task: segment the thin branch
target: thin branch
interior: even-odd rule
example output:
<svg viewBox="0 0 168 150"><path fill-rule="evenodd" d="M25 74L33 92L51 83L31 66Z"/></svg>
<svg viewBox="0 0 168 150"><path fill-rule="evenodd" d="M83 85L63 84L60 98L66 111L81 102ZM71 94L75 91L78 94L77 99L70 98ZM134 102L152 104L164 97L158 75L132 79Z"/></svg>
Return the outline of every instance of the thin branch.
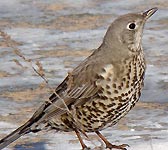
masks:
<svg viewBox="0 0 168 150"><path fill-rule="evenodd" d="M36 61L36 66L38 67L38 71L33 65L32 59L28 59L21 53L20 49L17 48L14 44L14 40L11 39L10 35L9 35L6 33L0 30L0 36L2 36L7 45L7 46L12 48L14 53L21 58L26 62L27 62L32 69L33 69L36 74L42 78L48 87L48 88L53 90L53 88L49 85L48 81L45 76L44 70L41 63L38 61ZM55 91L53 91L56 95L61 101L65 107L66 109L61 108L58 106L57 106L48 99L47 101L51 103L56 107L60 109L65 110L70 113L70 111L65 102ZM16 61L15 59L15 62L21 66L23 66L18 62L20 61Z"/></svg>

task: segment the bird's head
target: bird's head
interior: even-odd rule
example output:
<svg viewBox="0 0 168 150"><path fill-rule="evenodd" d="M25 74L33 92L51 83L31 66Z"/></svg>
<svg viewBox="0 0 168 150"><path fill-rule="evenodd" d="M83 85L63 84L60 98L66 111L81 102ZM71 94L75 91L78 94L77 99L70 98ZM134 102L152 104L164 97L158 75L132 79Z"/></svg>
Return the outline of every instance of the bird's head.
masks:
<svg viewBox="0 0 168 150"><path fill-rule="evenodd" d="M157 8L153 8L141 13L132 13L121 16L114 21L109 28L106 34L104 39L104 43L108 44L110 47L114 47L116 50L119 49L123 49L128 48L128 50L133 52L138 51L140 50L142 34L144 25L147 19L153 15L157 10Z"/></svg>

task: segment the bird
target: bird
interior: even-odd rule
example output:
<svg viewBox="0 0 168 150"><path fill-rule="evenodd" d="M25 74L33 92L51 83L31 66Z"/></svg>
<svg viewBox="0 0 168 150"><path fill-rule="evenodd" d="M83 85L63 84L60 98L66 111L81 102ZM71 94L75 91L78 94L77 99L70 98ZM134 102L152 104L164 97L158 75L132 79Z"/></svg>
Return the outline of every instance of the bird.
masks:
<svg viewBox="0 0 168 150"><path fill-rule="evenodd" d="M31 132L34 133L45 130L51 130L69 132L75 132L83 150L89 149L84 142L82 137L87 135L88 132L95 132L104 143L106 148L113 149L113 148L122 150L126 150L127 144L116 145L112 144L102 135L100 131L106 128L114 125L130 111L139 100L144 83L144 79L146 67L145 55L142 46L142 38L144 26L146 22L159 8L155 7L141 13L130 13L120 16L111 23L106 32L101 44L98 48L93 50L92 54L84 60L76 67L72 71L68 73L64 80L59 84L49 98L39 107L28 121L10 134L0 140L0 149L4 148L22 136Z"/></svg>

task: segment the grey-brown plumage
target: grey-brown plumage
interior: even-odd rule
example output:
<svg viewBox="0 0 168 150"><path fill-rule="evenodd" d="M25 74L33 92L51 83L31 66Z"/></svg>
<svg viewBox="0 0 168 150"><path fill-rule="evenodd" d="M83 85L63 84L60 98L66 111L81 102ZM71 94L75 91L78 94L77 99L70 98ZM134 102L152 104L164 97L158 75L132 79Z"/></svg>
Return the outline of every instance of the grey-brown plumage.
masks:
<svg viewBox="0 0 168 150"><path fill-rule="evenodd" d="M145 70L146 66L143 51L141 44L142 31L146 20L156 12L158 8L153 8L141 14L128 14L121 16L113 22L108 29L101 46L97 49L85 60L69 74L65 79L56 89L49 99L51 101L46 101L34 114L30 120L29 120L22 126L0 141L0 149L2 149L21 136L30 132L36 132L41 130L50 129L61 131L75 131L82 145L83 149L86 148L79 133L87 134L84 132L95 132L105 143L107 148L125 149L126 144L117 146L110 143L101 135L99 131L105 128L116 124L122 117L126 115L139 99L143 85ZM67 109L62 101L62 99L67 105Z"/></svg>

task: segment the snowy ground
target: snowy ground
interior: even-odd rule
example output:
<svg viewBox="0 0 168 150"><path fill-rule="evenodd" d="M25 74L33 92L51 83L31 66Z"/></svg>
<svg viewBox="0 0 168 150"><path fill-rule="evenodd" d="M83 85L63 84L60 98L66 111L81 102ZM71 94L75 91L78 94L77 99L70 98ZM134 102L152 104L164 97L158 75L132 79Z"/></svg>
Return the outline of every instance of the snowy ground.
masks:
<svg viewBox="0 0 168 150"><path fill-rule="evenodd" d="M119 122L116 126L108 128L102 131L102 134L110 141L114 144L129 144L128 150L141 150L145 148L145 150L167 150L168 142L168 118L167 120L168 112L168 103L163 104L155 103L139 103L128 115ZM51 150L53 149L64 150L68 147L69 150L77 150L82 149L74 133L56 133L53 131L48 132L44 132L33 134L29 134L23 137L12 144L5 150L13 150L11 149L18 150ZM86 144L94 150L97 150L101 145L104 146L97 136L93 133L89 133L89 139L85 139ZM13 124L2 122L0 122L0 136L5 135L15 129L17 126Z"/></svg>

